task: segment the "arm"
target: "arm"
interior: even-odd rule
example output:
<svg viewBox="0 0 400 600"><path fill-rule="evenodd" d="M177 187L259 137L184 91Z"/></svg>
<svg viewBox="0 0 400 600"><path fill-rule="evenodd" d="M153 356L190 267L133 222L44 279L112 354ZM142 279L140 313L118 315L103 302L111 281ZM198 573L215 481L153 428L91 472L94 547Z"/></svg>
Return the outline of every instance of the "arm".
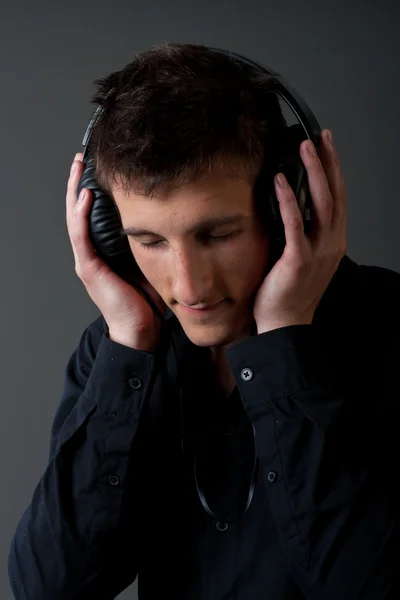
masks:
<svg viewBox="0 0 400 600"><path fill-rule="evenodd" d="M281 543L286 552L291 569L306 600L384 600L397 591L399 559L398 532L398 509L386 475L391 472L389 459L396 461L383 450L382 439L385 433L375 419L378 413L373 403L380 406L390 399L391 390L384 388L386 382L376 360L379 349L364 355L353 356L339 335L339 350L328 347L326 339L315 325L297 325L280 328L245 340L226 350L246 410L255 427L256 445L260 463L259 484L265 486ZM242 379L241 372L247 367L253 370ZM369 354L371 363L362 362Z"/></svg>
<svg viewBox="0 0 400 600"><path fill-rule="evenodd" d="M90 326L83 334L67 365L62 396L52 427L48 464L18 525L12 541L8 561L9 577L15 600L76 600L85 598L112 599L136 579L137 559L135 547L128 555L120 541L119 521L127 474L130 449L137 435L139 414L157 376L157 353L136 350L111 340L105 331Z"/></svg>

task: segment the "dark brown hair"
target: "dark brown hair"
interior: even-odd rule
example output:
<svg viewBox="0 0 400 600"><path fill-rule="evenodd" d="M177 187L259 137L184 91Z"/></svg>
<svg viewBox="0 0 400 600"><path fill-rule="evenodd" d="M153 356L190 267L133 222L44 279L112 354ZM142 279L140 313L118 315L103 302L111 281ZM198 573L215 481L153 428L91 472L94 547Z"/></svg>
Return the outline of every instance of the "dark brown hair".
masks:
<svg viewBox="0 0 400 600"><path fill-rule="evenodd" d="M219 55L202 45L166 42L155 46L136 55L132 61L122 69L94 82L98 88L92 98L92 102L103 107L103 112L93 129L89 149L94 160L96 177L100 186L111 195L111 186L118 185L126 194L130 191L150 197L195 182L204 175L218 173L229 176L250 178L254 181L263 163L272 155L275 141L279 133L286 124L274 88L274 78L269 75L226 55Z"/></svg>

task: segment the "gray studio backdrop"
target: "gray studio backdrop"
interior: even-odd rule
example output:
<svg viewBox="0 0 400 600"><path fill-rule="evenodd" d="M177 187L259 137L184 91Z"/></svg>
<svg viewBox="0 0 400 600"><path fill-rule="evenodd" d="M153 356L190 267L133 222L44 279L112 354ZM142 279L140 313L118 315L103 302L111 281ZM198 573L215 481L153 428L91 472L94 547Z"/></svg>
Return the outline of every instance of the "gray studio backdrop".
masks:
<svg viewBox="0 0 400 600"><path fill-rule="evenodd" d="M92 110L89 100L94 88L91 81L123 66L132 59L135 53L165 40L201 43L229 49L265 62L283 75L306 99L323 128L331 127L347 185L349 256L360 263L384 266L400 271L398 167L399 155L398 94L400 90L397 74L400 55L399 4L390 0L371 3L358 1L316 2L312 1L210 0L197 4L179 0L71 1L66 2L2 0L0 30L1 89L0 102L1 202L0 239L1 281L1 396L0 442L1 478L0 599L12 600L7 574L7 558L11 537L46 465L51 422L60 399L65 365L87 324L99 314L74 271L73 256L65 224L65 188L73 155L81 149L80 143ZM136 583L118 597L125 600L136 598Z"/></svg>

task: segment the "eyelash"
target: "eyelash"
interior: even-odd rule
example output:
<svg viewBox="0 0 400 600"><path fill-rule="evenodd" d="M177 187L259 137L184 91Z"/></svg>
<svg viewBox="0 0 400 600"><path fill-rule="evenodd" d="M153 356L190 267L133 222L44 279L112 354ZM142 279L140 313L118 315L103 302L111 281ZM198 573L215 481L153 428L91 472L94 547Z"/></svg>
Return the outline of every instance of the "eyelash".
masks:
<svg viewBox="0 0 400 600"><path fill-rule="evenodd" d="M228 234L223 236L204 236L204 237L209 239L212 243L216 243L220 242L225 239L232 237L236 232L232 232ZM146 243L138 242L140 246L147 249L151 248L155 248L159 247L162 242L162 240L158 240L160 241L150 243Z"/></svg>

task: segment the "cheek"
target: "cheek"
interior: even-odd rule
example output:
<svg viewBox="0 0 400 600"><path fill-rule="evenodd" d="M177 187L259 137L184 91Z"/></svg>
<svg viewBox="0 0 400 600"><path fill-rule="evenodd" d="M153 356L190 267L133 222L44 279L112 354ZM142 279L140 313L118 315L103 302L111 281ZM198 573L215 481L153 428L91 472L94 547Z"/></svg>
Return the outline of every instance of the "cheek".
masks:
<svg viewBox="0 0 400 600"><path fill-rule="evenodd" d="M157 292L162 296L168 270L165 261L162 257L162 253L155 251L138 248L134 248L134 244L130 243L131 250L135 260L144 277Z"/></svg>
<svg viewBox="0 0 400 600"><path fill-rule="evenodd" d="M157 265L159 261L150 256L151 252L147 252L148 256L146 254L146 249L135 248L132 242L130 242L131 251L136 262L143 274L150 283L156 278L155 273L157 269Z"/></svg>
<svg viewBox="0 0 400 600"><path fill-rule="evenodd" d="M229 258L231 272L234 274L236 279L240 280L242 287L254 287L262 281L266 273L269 256L269 249L267 239L263 238L252 237L247 239L247 242L240 245L234 249Z"/></svg>

